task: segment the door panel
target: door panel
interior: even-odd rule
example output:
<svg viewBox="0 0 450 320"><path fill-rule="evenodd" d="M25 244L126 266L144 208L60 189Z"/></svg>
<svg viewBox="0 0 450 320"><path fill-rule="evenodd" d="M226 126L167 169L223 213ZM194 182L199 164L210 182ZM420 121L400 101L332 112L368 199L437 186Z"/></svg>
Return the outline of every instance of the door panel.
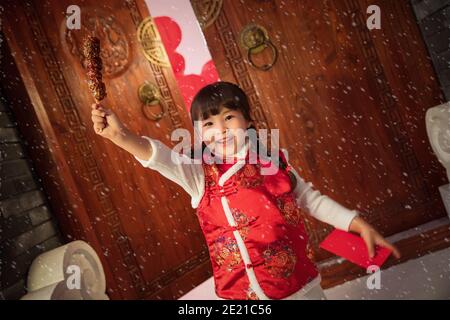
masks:
<svg viewBox="0 0 450 320"><path fill-rule="evenodd" d="M40 168L42 178L47 181L47 192L67 240L83 239L93 245L103 262L107 276L108 294L112 299L157 298L176 298L211 274L207 249L189 198L184 190L152 170L144 168L128 153L95 134L91 126L90 106L93 100L87 86L82 56L82 41L87 32L93 32L101 39L107 97L103 103L114 110L129 129L139 134L150 136L171 145L170 134L174 128L190 128L190 121L171 70L146 60L136 36L137 27L148 14L144 1L126 1L114 0L104 5L94 1L80 1L76 3L81 9L81 30L67 30L65 16L66 9L74 1L29 1L22 4L10 2L6 10L5 33L17 66L30 98L38 123L18 106L15 110L21 123L28 123L43 130L42 148L48 148L50 162L47 168ZM157 84L169 113L158 122L147 119L138 96L138 87L146 81ZM153 50L164 50L154 46Z"/></svg>

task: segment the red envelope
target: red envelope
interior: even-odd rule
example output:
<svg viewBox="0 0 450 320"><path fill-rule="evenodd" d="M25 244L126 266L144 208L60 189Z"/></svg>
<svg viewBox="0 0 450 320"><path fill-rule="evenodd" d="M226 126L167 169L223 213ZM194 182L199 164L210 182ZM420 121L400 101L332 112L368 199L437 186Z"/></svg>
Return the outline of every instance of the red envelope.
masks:
<svg viewBox="0 0 450 320"><path fill-rule="evenodd" d="M320 247L352 262L366 269L371 265L377 265L379 268L384 263L391 253L391 250L384 247L378 246L375 247L375 255L371 260L368 254L367 246L362 238L354 234L336 229L328 235L320 245Z"/></svg>

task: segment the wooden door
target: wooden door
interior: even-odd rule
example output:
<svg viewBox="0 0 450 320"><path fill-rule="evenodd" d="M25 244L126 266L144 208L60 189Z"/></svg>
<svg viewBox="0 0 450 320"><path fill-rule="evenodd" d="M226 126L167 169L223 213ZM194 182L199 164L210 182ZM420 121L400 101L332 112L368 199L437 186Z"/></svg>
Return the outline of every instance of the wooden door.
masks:
<svg viewBox="0 0 450 320"><path fill-rule="evenodd" d="M162 298L177 298L211 275L208 252L189 198L181 188L153 171L142 167L131 155L95 134L91 126L90 107L93 100L87 86L81 53L81 42L87 32L97 28L95 33L101 39L107 94L104 104L114 110L130 130L156 138L170 145L170 134L174 128L192 127L170 67L164 67L147 60L137 39L137 27L148 14L144 1L115 1L100 2L92 0L80 1L37 1L9 2L5 6L3 27L17 70L9 63L10 79L22 79L24 87L8 85L18 121L30 145L30 151L36 163L54 212L67 241L78 239L86 240L95 248L103 263L107 279L107 294L113 299ZM146 81L157 84L169 113L158 122L147 119L138 96L138 87ZM66 26L66 8L75 3L81 8L81 30L68 30ZM154 54L163 50L161 43L150 43L149 49Z"/></svg>
<svg viewBox="0 0 450 320"><path fill-rule="evenodd" d="M425 131L425 111L444 101L408 1L367 1L363 0L323 1L310 0L264 1L251 0L235 1L213 1L215 6L208 2L192 0L198 18L209 26L203 30L214 61L221 79L237 83L249 94L256 121L260 128L280 128L281 146L288 149L291 161L304 179L313 183L314 187L347 207L361 211L364 217L385 235L391 235L445 215L445 210L437 188L447 182L445 171L431 150ZM240 33L249 23L255 23L265 28L278 53L278 60L269 71L258 70L251 66L247 58L247 52L240 44ZM320 262L331 257L325 251L318 249L318 245L332 228L312 219L307 225L311 240L315 248L315 259ZM366 26L366 7L376 3L381 9L381 30L369 30ZM269 47L260 53L252 55L254 62L259 65L271 62L273 52ZM401 248L410 258L416 256L421 249L416 247L418 242L410 241L410 248Z"/></svg>

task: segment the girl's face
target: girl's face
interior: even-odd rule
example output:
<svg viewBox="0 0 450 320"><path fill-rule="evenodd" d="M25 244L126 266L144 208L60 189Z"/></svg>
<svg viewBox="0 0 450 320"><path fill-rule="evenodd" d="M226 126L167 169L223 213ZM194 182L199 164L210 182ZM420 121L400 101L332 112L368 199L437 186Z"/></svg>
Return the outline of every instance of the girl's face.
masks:
<svg viewBox="0 0 450 320"><path fill-rule="evenodd" d="M215 156L223 157L231 157L237 153L241 149L245 142L245 132L251 124L243 115L239 110L234 110L224 107L222 107L219 114L211 116L203 120L199 120L197 123L197 132L201 135L201 139Z"/></svg>

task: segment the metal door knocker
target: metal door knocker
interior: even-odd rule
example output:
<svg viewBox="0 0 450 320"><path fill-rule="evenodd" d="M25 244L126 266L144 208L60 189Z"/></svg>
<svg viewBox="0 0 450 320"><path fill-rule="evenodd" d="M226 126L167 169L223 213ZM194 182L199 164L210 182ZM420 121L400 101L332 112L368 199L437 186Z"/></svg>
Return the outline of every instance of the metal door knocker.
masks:
<svg viewBox="0 0 450 320"><path fill-rule="evenodd" d="M158 88L155 84L149 82L145 82L139 87L138 92L139 99L143 103L142 110L146 118L153 121L158 121L165 116L167 109L166 105L161 98L160 92ZM157 113L156 114L150 111L150 109L160 104L161 112Z"/></svg>
<svg viewBox="0 0 450 320"><path fill-rule="evenodd" d="M271 41L265 28L259 25L255 24L249 24L240 32L240 43L243 48L247 51L247 57L250 64L255 68L263 71L267 71L272 68L276 61L278 56L278 50ZM256 65L252 59L252 55L261 52L268 47L270 47L272 51L272 60L270 64Z"/></svg>

